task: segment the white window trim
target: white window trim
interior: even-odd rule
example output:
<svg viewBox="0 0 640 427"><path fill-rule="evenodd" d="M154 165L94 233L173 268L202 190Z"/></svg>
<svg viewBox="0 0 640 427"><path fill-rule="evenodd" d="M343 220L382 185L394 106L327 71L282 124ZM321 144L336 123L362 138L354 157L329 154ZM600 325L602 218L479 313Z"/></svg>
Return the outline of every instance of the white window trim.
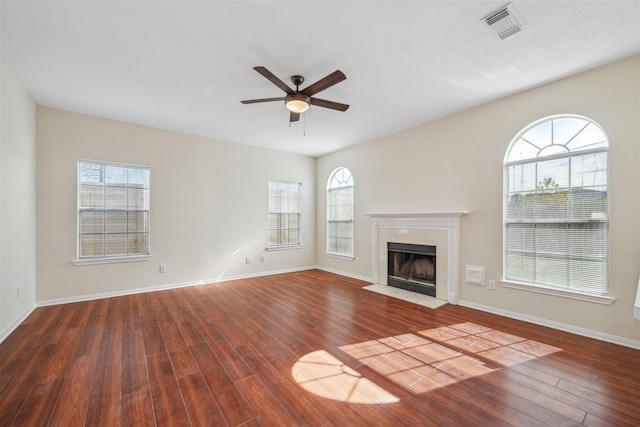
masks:
<svg viewBox="0 0 640 427"><path fill-rule="evenodd" d="M349 255L326 251L326 256L333 258L345 260L349 261L353 261L356 258L355 255Z"/></svg>
<svg viewBox="0 0 640 427"><path fill-rule="evenodd" d="M608 295L603 295L593 294L546 286L539 284L526 283L509 280L501 279L500 283L503 287L550 295L572 299L608 305L612 304L616 299Z"/></svg>
<svg viewBox="0 0 640 427"><path fill-rule="evenodd" d="M265 247L265 250L270 251L279 251L288 250L301 249L304 245L301 243L297 244L281 245L269 245Z"/></svg>
<svg viewBox="0 0 640 427"><path fill-rule="evenodd" d="M104 264L115 263L132 262L147 261L151 259L153 255L149 254L150 255L135 255L124 257L115 257L93 258L83 258L75 259L72 261L76 266L89 265Z"/></svg>

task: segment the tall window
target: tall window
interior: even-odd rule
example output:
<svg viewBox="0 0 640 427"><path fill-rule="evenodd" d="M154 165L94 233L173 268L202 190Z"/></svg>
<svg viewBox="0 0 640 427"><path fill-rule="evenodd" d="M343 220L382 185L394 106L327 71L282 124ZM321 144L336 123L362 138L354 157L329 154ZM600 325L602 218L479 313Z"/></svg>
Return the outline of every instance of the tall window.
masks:
<svg viewBox="0 0 640 427"><path fill-rule="evenodd" d="M555 116L537 122L521 131L512 142L505 156L504 278L508 281L520 282L588 294L608 295L608 140L602 129L590 119L577 116Z"/></svg>
<svg viewBox="0 0 640 427"><path fill-rule="evenodd" d="M335 170L329 178L327 188L327 252L331 254L350 256L354 255L354 192L353 177L348 169L342 167Z"/></svg>
<svg viewBox="0 0 640 427"><path fill-rule="evenodd" d="M270 181L268 191L268 246L273 247L288 247L299 246L301 243L300 221L301 217L301 183Z"/></svg>
<svg viewBox="0 0 640 427"><path fill-rule="evenodd" d="M84 160L79 160L78 165L78 260L138 257L149 254L150 174L149 168Z"/></svg>

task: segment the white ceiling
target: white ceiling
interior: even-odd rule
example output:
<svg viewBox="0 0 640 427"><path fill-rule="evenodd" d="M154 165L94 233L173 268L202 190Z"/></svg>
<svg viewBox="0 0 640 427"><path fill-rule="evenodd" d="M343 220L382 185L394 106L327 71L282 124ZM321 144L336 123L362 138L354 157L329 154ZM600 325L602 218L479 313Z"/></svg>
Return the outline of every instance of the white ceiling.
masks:
<svg viewBox="0 0 640 427"><path fill-rule="evenodd" d="M513 0L513 4L524 20L522 31L502 41L481 19L507 2L503 0L431 1L94 1L1 1L1 59L38 105L315 157L389 134L567 76L640 53L640 1ZM324 99L350 104L350 109L344 113L313 106L289 127L287 110L281 102L244 105L239 100L283 96L283 92L251 68L263 65L288 84L290 75L301 73L309 84L340 68L348 79L316 95Z"/></svg>

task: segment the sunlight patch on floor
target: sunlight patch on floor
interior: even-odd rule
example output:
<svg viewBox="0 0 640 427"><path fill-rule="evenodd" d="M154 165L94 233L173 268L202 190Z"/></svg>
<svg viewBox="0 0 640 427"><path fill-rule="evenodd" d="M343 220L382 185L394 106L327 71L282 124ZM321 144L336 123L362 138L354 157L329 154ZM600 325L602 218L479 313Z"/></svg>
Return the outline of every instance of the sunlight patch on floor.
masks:
<svg viewBox="0 0 640 427"><path fill-rule="evenodd" d="M292 368L292 375L295 381L306 390L318 396L334 400L352 403L373 404L392 403L400 401L397 397L388 392L345 364L325 350L319 350L308 354L298 360Z"/></svg>
<svg viewBox="0 0 640 427"><path fill-rule="evenodd" d="M342 346L340 350L414 394L421 394L468 379L493 372L504 367L522 363L560 351L559 348L475 324L471 322L457 324ZM374 383L327 351L319 350L303 356L293 365L292 372L294 380L308 391L322 397L346 402L376 404L398 402L398 398Z"/></svg>

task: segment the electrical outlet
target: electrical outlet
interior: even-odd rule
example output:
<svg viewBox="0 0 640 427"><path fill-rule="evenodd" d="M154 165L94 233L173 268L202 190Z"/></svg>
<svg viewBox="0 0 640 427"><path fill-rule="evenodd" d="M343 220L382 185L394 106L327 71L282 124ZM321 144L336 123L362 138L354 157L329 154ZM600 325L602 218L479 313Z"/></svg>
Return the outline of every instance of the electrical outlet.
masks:
<svg viewBox="0 0 640 427"><path fill-rule="evenodd" d="M251 264L251 257L246 257L245 260L246 264Z"/></svg>
<svg viewBox="0 0 640 427"><path fill-rule="evenodd" d="M261 262L265 262L265 255L261 255Z"/></svg>
<svg viewBox="0 0 640 427"><path fill-rule="evenodd" d="M489 280L488 283L488 288L491 290L496 290L496 284L495 280Z"/></svg>
<svg viewBox="0 0 640 427"><path fill-rule="evenodd" d="M355 257L354 262L355 260L355 264L359 264L360 262L360 261L359 257Z"/></svg>
<svg viewBox="0 0 640 427"><path fill-rule="evenodd" d="M160 265L159 268L159 272L162 273L166 273L166 265Z"/></svg>

